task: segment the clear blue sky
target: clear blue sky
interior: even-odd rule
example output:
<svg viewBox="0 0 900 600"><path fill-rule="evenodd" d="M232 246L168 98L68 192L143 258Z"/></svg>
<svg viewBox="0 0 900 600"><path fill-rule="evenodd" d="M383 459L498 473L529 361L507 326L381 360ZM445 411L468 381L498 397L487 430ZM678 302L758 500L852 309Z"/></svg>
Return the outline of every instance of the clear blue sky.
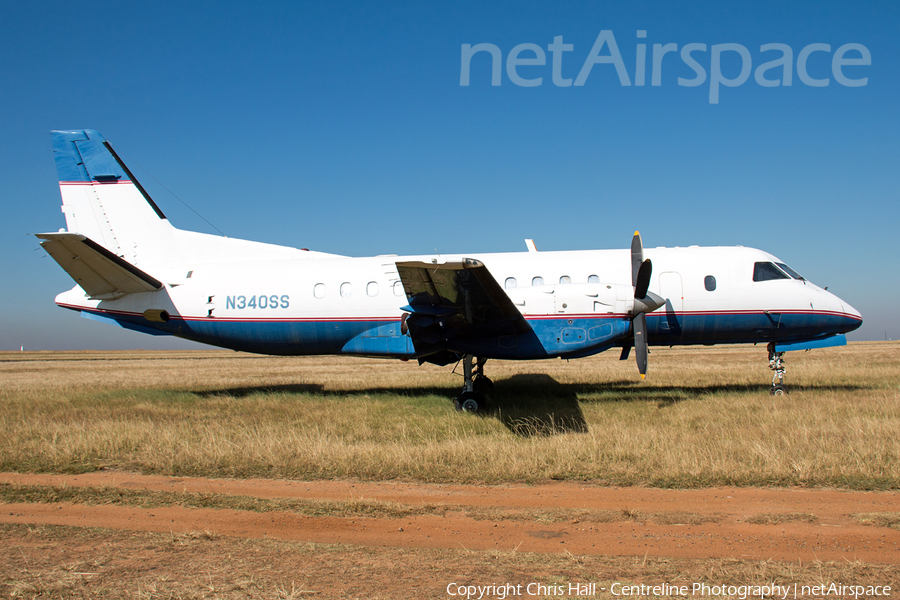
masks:
<svg viewBox="0 0 900 600"><path fill-rule="evenodd" d="M64 227L48 130L96 128L110 140L176 227L214 232L155 181L154 177L227 235L350 255L519 251L529 237L543 250L628 247L633 230L640 229L647 246L742 245L765 249L860 309L866 322L850 339L900 338L897 315L900 205L900 4L893 2L603 2L284 2L6 2L0 28L5 216L0 222L4 292L0 301L0 350L33 349L186 347L186 342L144 336L82 319L52 301L73 283L30 234ZM596 63L582 86L554 84L551 45L557 35L573 48L563 53L559 77L575 80L602 30L612 31L631 85L623 87L613 64ZM719 103L710 103L713 46L736 43L748 49L752 69L742 86L719 86ZM783 53L759 48L774 43L790 46L792 86L764 87L756 82L755 69ZM469 86L460 85L462 45L493 44L502 52L501 85L492 87L490 54L473 57ZM521 43L540 46L546 64L517 66L513 75L543 81L534 87L517 86L506 71L509 52ZM844 44L862 44L872 64L841 66L844 77L867 80L866 86L844 87L833 74L834 55ZM679 53L686 44L706 44L706 51L691 54L707 76L699 87L677 83L698 77ZM813 52L804 60L810 78L830 81L824 88L806 85L798 72L799 54L811 44L828 44L830 52ZM677 44L677 51L663 55L660 86L651 85L653 44ZM721 53L721 77L736 79L743 67L739 52L727 49ZM646 44L646 85L635 85L638 44ZM783 78L780 66L764 73L769 81ZM537 56L526 47L519 60Z"/></svg>

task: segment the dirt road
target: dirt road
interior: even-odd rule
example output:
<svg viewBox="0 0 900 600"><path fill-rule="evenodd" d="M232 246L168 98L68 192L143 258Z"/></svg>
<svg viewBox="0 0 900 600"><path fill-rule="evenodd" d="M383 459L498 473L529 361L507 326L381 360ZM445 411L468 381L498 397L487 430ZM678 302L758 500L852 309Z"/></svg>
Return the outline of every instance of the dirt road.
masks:
<svg viewBox="0 0 900 600"><path fill-rule="evenodd" d="M787 561L859 561L878 564L900 564L900 530L873 517L900 514L900 494L889 492L853 492L794 489L709 489L697 490L613 489L566 482L529 486L469 486L396 483L320 482L178 478L138 475L119 471L75 475L0 474L0 482L25 485L108 488L214 494L270 499L285 498L344 501L379 501L411 509L403 518L344 516L307 516L290 513L174 507L148 508L103 505L22 503L0 505L0 522L101 527L130 531L176 532L207 531L243 538L352 544L377 547L494 550L547 553L568 552L577 555L635 556L693 558L728 558Z"/></svg>

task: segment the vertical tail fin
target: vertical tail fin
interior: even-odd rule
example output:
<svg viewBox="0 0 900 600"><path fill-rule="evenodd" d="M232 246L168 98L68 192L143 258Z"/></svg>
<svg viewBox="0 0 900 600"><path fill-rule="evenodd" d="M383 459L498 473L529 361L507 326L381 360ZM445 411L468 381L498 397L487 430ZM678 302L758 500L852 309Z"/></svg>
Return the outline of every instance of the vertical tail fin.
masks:
<svg viewBox="0 0 900 600"><path fill-rule="evenodd" d="M88 239L93 243L143 271L161 274L160 268L184 267L183 273L188 273L196 264L238 261L301 258L306 259L333 255L298 250L293 248L175 229L102 135L93 130L51 131L53 148L68 232ZM57 242L76 238L49 234L41 239ZM64 248L69 251L78 246Z"/></svg>
<svg viewBox="0 0 900 600"><path fill-rule="evenodd" d="M64 212L68 231L86 236L116 255L137 265L139 249L152 233L169 226L165 216L113 150L104 137L94 130L51 131L54 155L57 169Z"/></svg>

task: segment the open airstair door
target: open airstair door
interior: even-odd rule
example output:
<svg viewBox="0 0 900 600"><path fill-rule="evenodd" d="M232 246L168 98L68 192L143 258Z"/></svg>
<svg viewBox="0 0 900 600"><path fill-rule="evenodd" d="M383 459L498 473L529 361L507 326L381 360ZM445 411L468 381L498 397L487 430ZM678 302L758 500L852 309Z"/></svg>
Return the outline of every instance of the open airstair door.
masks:
<svg viewBox="0 0 900 600"><path fill-rule="evenodd" d="M482 262L474 259L464 259L437 263L415 262L397 262L397 268L410 304L402 309L410 314L404 321L417 352L420 357L472 346L471 342L480 339L489 339L493 344L500 337L532 333L531 327Z"/></svg>

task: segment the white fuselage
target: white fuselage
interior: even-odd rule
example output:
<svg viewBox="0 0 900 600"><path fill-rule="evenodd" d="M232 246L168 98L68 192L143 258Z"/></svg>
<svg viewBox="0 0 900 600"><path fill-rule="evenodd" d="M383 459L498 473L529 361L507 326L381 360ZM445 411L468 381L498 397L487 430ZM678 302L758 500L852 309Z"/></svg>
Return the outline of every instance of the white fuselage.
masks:
<svg viewBox="0 0 900 600"><path fill-rule="evenodd" d="M59 296L56 302L70 308L101 311L119 318L132 317L140 320L147 309L166 310L172 319L165 327L181 323L174 334L226 347L281 354L354 353L371 355L414 356L411 344L382 353L363 346L356 352L345 348L346 342L371 328L400 321L408 301L396 267L397 262L414 261L438 264L462 258L457 256L386 256L352 258L304 253L304 258L197 263L165 268L165 288L151 294L129 295L114 301L88 300L78 288ZM666 305L649 314L651 344L717 343L804 339L838 332L831 330L841 322L844 329L860 320L859 313L836 296L803 279L752 280L756 262L781 263L776 257L756 249L735 247L646 248L643 255L654 263L650 290L666 300ZM502 253L466 256L483 262L528 322L557 328L577 322L597 323L603 320L628 320L634 302L628 250L583 251ZM545 348L547 356L565 356L573 351L584 354L591 348L581 345L576 350L562 344Z"/></svg>

